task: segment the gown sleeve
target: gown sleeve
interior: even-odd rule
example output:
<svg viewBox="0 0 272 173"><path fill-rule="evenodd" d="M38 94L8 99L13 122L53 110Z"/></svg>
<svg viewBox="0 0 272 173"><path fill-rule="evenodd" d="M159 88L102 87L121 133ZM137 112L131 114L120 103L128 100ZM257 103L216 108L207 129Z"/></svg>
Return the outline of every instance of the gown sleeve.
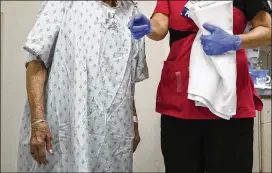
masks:
<svg viewBox="0 0 272 173"><path fill-rule="evenodd" d="M37 15L37 18L33 28L32 29L27 37L24 49L30 53L26 61L26 66L29 61L38 60L46 66L44 67L48 68L49 67L52 61L52 55L57 38L65 11L65 1L44 1Z"/></svg>
<svg viewBox="0 0 272 173"><path fill-rule="evenodd" d="M138 82L140 82L148 78L149 77L149 73L148 68L146 61L145 48L145 39L143 38L134 46L138 48L138 52L134 59L133 58L132 65L132 80L131 78L132 86L132 90L131 94L132 98L134 98L135 92L135 84Z"/></svg>
<svg viewBox="0 0 272 173"><path fill-rule="evenodd" d="M134 56L132 64L133 74L132 75L132 83L135 83L140 82L148 78L149 76L148 66L147 66L145 50L145 37L144 37L139 40L135 40L132 36L133 41L132 48L132 55ZM142 13L136 4L133 5L133 9L132 16L133 16L137 14L141 14Z"/></svg>
<svg viewBox="0 0 272 173"><path fill-rule="evenodd" d="M138 53L136 59L137 60L136 67L135 82L140 82L148 78L149 76L148 66L147 66L145 50L145 40L143 37L140 41L139 39L138 46Z"/></svg>
<svg viewBox="0 0 272 173"><path fill-rule="evenodd" d="M135 83L140 82L148 78L149 76L148 66L147 66L145 50L145 38L143 37L142 39L138 40L136 40L132 37L131 36L132 42L131 56L133 56L131 66L132 66L131 75L131 81L132 87L131 96L133 99L135 92ZM137 4L133 4L132 16L137 15L135 14L141 13L137 6Z"/></svg>

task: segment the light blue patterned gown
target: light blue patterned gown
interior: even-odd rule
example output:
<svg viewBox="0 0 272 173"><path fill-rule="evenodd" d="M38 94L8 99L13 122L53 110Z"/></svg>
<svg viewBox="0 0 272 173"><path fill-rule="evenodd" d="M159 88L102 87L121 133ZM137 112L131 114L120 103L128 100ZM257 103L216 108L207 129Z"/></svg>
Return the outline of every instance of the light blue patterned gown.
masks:
<svg viewBox="0 0 272 173"><path fill-rule="evenodd" d="M30 135L31 129L29 104L26 105L21 127L19 143L18 160L18 172L132 172L132 144L134 135L132 113L132 100L134 93L135 83L148 78L148 71L146 63L144 48L144 40L137 41L133 39L127 26L129 19L138 12L135 4L129 1L118 1L118 7L112 8L105 5L100 1L46 1L37 15L37 20L27 39L25 48L30 54L27 62L34 60L38 55L48 70L48 78L45 91L45 113L52 135L53 155L47 153L48 165L39 167L30 154Z"/></svg>

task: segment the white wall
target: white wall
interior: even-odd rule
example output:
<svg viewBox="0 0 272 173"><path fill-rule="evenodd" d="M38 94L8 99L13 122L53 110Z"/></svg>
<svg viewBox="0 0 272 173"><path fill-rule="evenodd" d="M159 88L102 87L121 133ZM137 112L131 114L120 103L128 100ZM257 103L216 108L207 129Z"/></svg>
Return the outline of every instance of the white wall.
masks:
<svg viewBox="0 0 272 173"><path fill-rule="evenodd" d="M1 171L16 171L17 146L20 123L26 96L25 87L25 74L24 61L27 54L23 51L22 47L27 35L33 24L35 19L35 14L40 2L30 1L26 2L20 1L1 1L1 10L4 14L3 37L3 43L1 49L3 52L1 59L1 68L2 72L1 81Z"/></svg>
<svg viewBox="0 0 272 173"><path fill-rule="evenodd" d="M22 48L27 35L34 23L36 13L41 3L40 1L1 1L1 10L4 14L3 26L3 43L1 49L3 52L1 58L1 69L2 73L1 78L1 159L1 172L15 172L16 170L18 137L21 118L23 111L26 96L25 83L25 74L24 61L27 54ZM168 50L168 41L157 42L151 41L147 39L146 49L150 74L150 79L142 83L137 85L136 98L136 104L138 112L140 131L142 140L135 155L134 171L138 172L156 172L163 171L163 163L160 148L160 117L155 112L155 102L156 88L159 81L163 61ZM155 6L156 1L140 1L139 6L146 15L150 16Z"/></svg>

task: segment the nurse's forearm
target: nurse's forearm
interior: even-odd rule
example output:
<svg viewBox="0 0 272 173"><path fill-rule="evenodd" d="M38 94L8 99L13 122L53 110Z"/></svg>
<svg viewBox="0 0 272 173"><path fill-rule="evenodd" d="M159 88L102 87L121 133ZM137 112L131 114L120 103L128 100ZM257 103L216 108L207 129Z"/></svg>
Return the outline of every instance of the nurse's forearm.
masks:
<svg viewBox="0 0 272 173"><path fill-rule="evenodd" d="M26 84L27 90L28 100L30 107L31 117L31 121L32 123L38 120L43 119L44 119L44 90L45 82L47 78L47 71L46 69L40 62L36 61L32 61L27 64L26 78Z"/></svg>
<svg viewBox="0 0 272 173"><path fill-rule="evenodd" d="M266 27L260 26L259 26L248 32L249 33L239 35L242 41L241 48L251 48L262 47L260 46L271 44L271 29Z"/></svg>
<svg viewBox="0 0 272 173"><path fill-rule="evenodd" d="M160 13L155 13L157 14L154 14L150 21L151 25L151 29L152 29L151 33L147 35L150 39L157 41L164 39L168 32L168 16L165 15Z"/></svg>

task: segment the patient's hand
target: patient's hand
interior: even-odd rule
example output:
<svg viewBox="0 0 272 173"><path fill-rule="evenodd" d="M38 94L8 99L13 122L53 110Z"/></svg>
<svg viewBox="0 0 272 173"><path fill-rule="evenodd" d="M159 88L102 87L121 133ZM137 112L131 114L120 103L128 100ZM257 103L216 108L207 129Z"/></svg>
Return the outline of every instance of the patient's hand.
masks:
<svg viewBox="0 0 272 173"><path fill-rule="evenodd" d="M134 122L134 130L135 136L133 142L133 152L135 152L137 148L138 144L139 144L141 139L140 138L138 127L138 123Z"/></svg>
<svg viewBox="0 0 272 173"><path fill-rule="evenodd" d="M39 165L48 163L48 161L46 157L46 151L52 154L53 154L51 142L51 135L47 122L40 122L42 123L37 123L32 125L31 130L30 149L30 151L34 160L36 160Z"/></svg>

